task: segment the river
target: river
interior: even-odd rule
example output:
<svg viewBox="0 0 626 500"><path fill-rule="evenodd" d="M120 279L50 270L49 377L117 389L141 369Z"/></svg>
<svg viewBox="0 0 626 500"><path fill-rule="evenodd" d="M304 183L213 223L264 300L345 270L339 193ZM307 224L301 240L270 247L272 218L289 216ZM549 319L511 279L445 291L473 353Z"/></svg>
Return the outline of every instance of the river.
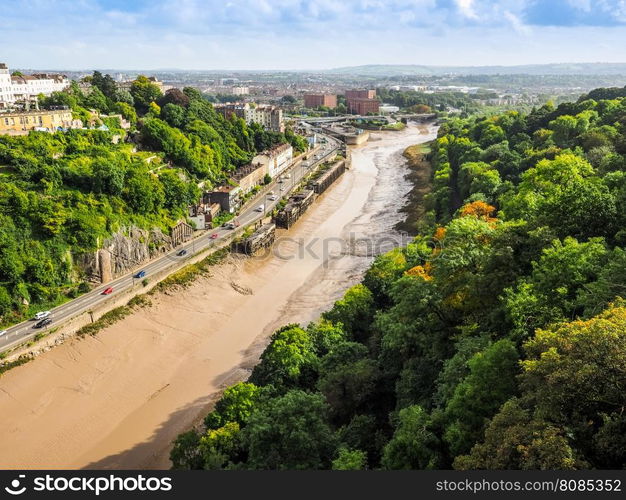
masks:
<svg viewBox="0 0 626 500"><path fill-rule="evenodd" d="M290 231L280 231L274 248L266 255L250 258L233 256L213 268L211 276L198 278L188 289L156 295L151 306L139 310L93 337L71 340L0 377L0 405L3 423L0 427L0 468L42 468L155 469L169 467L168 452L173 437L201 421L222 388L247 377L275 328L290 322L305 324L319 316L352 285L358 283L376 254L402 243L403 236L392 229L402 216L400 210L411 187L406 179L407 167L401 152L408 146L433 139L436 128L411 125L401 132L373 133L369 142L352 150L352 168L322 195Z"/></svg>

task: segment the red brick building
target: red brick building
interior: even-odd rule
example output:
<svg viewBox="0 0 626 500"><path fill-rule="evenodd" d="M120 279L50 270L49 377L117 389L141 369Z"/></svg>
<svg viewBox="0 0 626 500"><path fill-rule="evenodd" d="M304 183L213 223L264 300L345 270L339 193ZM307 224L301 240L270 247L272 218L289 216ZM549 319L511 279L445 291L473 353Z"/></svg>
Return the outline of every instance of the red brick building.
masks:
<svg viewBox="0 0 626 500"><path fill-rule="evenodd" d="M346 90L345 95L346 99L376 99L376 90L356 89L352 90Z"/></svg>
<svg viewBox="0 0 626 500"><path fill-rule="evenodd" d="M376 99L364 98L347 98L347 104L348 112L351 113L361 115L365 115L369 113L378 113L379 111L380 102Z"/></svg>
<svg viewBox="0 0 626 500"><path fill-rule="evenodd" d="M304 104L306 108L317 108L323 106L330 108L335 108L337 105L337 96L332 94L304 94Z"/></svg>

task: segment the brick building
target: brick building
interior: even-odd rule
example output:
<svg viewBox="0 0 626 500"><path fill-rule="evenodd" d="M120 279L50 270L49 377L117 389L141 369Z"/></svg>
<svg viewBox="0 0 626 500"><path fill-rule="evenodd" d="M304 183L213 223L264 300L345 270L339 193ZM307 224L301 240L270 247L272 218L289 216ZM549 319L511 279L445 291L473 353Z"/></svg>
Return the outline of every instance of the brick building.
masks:
<svg viewBox="0 0 626 500"><path fill-rule="evenodd" d="M353 89L351 90L346 90L345 95L346 99L376 99L376 90L358 89Z"/></svg>
<svg viewBox="0 0 626 500"><path fill-rule="evenodd" d="M335 108L337 105L337 96L333 94L304 94L304 104L306 108L317 108L323 106L330 108Z"/></svg>
<svg viewBox="0 0 626 500"><path fill-rule="evenodd" d="M380 103L377 99L361 98L347 98L347 104L348 112L351 113L361 115L365 115L369 113L379 113Z"/></svg>

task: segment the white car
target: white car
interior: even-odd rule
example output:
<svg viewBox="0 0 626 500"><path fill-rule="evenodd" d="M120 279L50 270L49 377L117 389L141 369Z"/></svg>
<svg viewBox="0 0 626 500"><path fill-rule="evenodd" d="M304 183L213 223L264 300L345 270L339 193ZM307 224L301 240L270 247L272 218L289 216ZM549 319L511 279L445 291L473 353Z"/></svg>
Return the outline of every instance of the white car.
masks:
<svg viewBox="0 0 626 500"><path fill-rule="evenodd" d="M255 207L255 211L259 212L263 212L265 208L263 204L261 205L259 205L256 209Z"/></svg>
<svg viewBox="0 0 626 500"><path fill-rule="evenodd" d="M49 311L43 311L36 313L35 318L36 320L40 320L48 317L52 313Z"/></svg>
<svg viewBox="0 0 626 500"><path fill-rule="evenodd" d="M267 198L271 201L275 201L279 198L275 195L271 195Z"/></svg>
<svg viewBox="0 0 626 500"><path fill-rule="evenodd" d="M0 337L5 335L7 332L7 330L1 330L0 333Z"/></svg>
<svg viewBox="0 0 626 500"><path fill-rule="evenodd" d="M290 179L291 177L291 175L289 174L285 174L283 177L283 179Z"/></svg>

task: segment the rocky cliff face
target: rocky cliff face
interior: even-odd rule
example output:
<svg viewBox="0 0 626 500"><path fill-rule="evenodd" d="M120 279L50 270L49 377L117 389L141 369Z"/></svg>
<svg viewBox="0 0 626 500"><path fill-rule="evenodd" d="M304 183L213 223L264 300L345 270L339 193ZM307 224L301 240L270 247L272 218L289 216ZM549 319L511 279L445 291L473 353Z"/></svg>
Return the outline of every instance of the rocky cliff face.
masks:
<svg viewBox="0 0 626 500"><path fill-rule="evenodd" d="M98 283L105 283L139 266L146 261L172 249L172 239L157 229L147 231L136 227L132 227L118 232L104 242L101 249L91 254L86 254L77 259L78 266L83 270L90 281Z"/></svg>

